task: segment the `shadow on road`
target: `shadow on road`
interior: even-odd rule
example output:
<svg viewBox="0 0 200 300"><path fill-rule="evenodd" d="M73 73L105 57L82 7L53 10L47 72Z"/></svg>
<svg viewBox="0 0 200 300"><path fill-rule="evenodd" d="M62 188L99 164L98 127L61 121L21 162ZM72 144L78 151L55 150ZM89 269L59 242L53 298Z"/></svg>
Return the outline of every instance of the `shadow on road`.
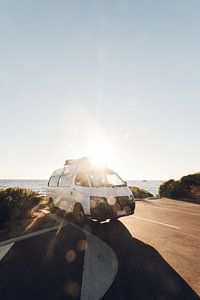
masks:
<svg viewBox="0 0 200 300"><path fill-rule="evenodd" d="M85 247L85 243L87 236L83 231L69 224L62 228L20 241L14 244L7 254L0 262L0 299L79 299L80 297ZM110 288L104 296L103 300L112 299L132 299L149 300L153 299L160 300L186 299L191 300L200 299L191 288L180 276L162 257L154 248L134 238L120 221L115 221L102 224L95 222L89 222L87 228L90 229L95 236L102 240L112 248L116 254L118 259L118 272ZM92 282L89 286L92 290ZM43 222L43 219L37 222Z"/></svg>
<svg viewBox="0 0 200 300"><path fill-rule="evenodd" d="M186 299L190 300L195 299L200 299L197 295L187 283L183 279L162 257L156 249L133 237L124 225L119 221L116 221L93 226L93 233L106 242L115 252L118 258L119 270L114 282L108 292L103 298L104 300L111 299L154 299L161 300Z"/></svg>

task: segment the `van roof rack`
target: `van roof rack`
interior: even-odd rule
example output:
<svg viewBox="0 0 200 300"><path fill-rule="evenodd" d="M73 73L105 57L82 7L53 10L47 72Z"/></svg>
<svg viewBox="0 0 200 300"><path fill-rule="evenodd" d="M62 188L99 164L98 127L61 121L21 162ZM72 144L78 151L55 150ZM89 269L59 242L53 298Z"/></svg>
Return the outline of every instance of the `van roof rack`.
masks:
<svg viewBox="0 0 200 300"><path fill-rule="evenodd" d="M83 157L79 159L71 159L65 160L65 165L74 164L78 164L86 162L89 162L89 158L85 157Z"/></svg>

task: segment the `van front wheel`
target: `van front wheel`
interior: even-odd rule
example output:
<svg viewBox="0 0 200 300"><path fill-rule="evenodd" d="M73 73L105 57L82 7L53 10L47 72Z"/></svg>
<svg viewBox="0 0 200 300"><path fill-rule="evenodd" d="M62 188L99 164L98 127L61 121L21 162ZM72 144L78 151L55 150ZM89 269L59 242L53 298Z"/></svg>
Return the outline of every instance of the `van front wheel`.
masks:
<svg viewBox="0 0 200 300"><path fill-rule="evenodd" d="M85 216L83 208L81 204L80 203L76 203L74 207L73 216L74 223L78 225L79 226L83 226L85 222Z"/></svg>
<svg viewBox="0 0 200 300"><path fill-rule="evenodd" d="M53 200L51 197L49 200L49 209L51 213L55 213L56 211L56 206L55 208Z"/></svg>

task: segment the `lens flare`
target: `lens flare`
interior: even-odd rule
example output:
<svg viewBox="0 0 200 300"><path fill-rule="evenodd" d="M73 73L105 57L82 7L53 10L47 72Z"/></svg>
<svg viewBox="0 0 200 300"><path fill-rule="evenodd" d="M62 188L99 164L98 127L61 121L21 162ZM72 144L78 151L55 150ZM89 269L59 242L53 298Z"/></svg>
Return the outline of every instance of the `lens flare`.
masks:
<svg viewBox="0 0 200 300"><path fill-rule="evenodd" d="M115 153L114 148L108 140L104 138L99 138L97 139L93 139L95 140L90 143L89 144L87 150L87 155L89 158L92 164L98 167L106 167L106 166L111 164L115 156L114 153Z"/></svg>

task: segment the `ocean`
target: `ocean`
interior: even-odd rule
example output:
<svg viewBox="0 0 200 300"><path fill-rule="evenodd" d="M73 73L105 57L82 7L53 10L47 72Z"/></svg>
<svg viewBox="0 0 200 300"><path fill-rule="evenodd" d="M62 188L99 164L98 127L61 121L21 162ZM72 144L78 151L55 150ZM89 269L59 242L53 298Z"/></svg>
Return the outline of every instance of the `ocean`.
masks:
<svg viewBox="0 0 200 300"><path fill-rule="evenodd" d="M0 178L0 188L16 187L25 188L30 188L36 191L38 191L45 196L48 180L29 180L31 179L23 180L13 179L1 180ZM133 185L143 189L145 189L154 195L158 194L158 190L160 185L163 181L156 180L156 181L151 180L145 181L133 180L129 180L127 181L128 185Z"/></svg>

